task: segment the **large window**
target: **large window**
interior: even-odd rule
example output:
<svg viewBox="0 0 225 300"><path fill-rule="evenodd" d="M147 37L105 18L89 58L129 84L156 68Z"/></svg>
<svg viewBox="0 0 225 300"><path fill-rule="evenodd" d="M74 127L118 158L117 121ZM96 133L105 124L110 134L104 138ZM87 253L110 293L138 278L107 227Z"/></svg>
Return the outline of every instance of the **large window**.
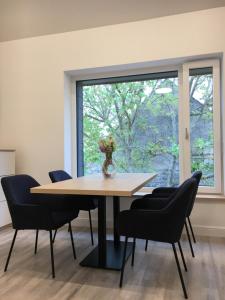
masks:
<svg viewBox="0 0 225 300"><path fill-rule="evenodd" d="M137 75L78 81L76 82L77 92L77 134L78 156L78 175L101 172L101 166L104 158L98 147L98 140L104 136L113 135L117 144L117 149L113 156L118 172L153 172L159 174L149 185L149 187L178 185L180 181L189 176L191 171L203 170L203 177L201 184L207 191L220 192L220 175L216 167L220 162L219 132L215 132L219 127L219 91L215 90L219 88L219 66L217 61L204 62L187 64L168 72L161 72Z"/></svg>

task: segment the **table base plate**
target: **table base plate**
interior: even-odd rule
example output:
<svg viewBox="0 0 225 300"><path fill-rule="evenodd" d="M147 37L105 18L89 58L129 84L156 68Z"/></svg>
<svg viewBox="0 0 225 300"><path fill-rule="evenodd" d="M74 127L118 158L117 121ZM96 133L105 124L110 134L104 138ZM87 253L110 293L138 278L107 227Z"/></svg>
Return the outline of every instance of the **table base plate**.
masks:
<svg viewBox="0 0 225 300"><path fill-rule="evenodd" d="M88 256L82 261L80 263L81 266L105 269L116 270L120 271L122 267L122 262L124 247L125 243L124 242L120 242L117 247L114 245L114 241L107 240L107 251L106 249L107 256L106 261L104 265L100 265L99 263L98 256L98 246L94 248ZM126 260L128 259L132 252L132 243L127 243Z"/></svg>

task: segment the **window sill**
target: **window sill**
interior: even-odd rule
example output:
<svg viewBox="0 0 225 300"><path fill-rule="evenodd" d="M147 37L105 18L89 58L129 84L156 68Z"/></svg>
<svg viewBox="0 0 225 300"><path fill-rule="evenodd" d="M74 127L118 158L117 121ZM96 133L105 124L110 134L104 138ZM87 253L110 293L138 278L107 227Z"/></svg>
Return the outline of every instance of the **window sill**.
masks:
<svg viewBox="0 0 225 300"><path fill-rule="evenodd" d="M201 194L201 193L197 195L197 200L225 200L225 195L217 194ZM142 197L149 193L152 193L150 192L141 191L137 192L132 196L137 197L135 196L139 197Z"/></svg>
<svg viewBox="0 0 225 300"><path fill-rule="evenodd" d="M225 195L217 194L198 194L197 197L197 199L202 200L202 199L217 200L225 200Z"/></svg>

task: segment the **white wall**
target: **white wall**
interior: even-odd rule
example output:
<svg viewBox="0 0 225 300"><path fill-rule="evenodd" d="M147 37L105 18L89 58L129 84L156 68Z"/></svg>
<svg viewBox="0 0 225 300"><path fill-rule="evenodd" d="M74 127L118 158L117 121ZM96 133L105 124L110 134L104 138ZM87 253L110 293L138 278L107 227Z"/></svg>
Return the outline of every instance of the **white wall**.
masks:
<svg viewBox="0 0 225 300"><path fill-rule="evenodd" d="M149 20L72 32L0 43L0 147L15 148L17 155L16 169L17 173L29 173L42 183L48 182L47 174L50 169L63 168L64 164L64 71L145 62L191 56L219 53L225 53L225 7L209 10L196 12ZM216 200L212 201L202 200L196 204L193 219L195 224L201 228L210 227L225 230L225 200ZM223 62L221 71L225 71L225 63Z"/></svg>

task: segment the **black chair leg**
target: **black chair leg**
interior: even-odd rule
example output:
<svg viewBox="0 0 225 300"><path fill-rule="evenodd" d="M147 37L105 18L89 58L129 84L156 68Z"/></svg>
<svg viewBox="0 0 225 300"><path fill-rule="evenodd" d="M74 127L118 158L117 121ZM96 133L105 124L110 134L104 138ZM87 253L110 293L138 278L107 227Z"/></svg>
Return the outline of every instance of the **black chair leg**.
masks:
<svg viewBox="0 0 225 300"><path fill-rule="evenodd" d="M37 228L36 233L35 246L34 254L38 253L37 252L37 250L38 238L39 230Z"/></svg>
<svg viewBox="0 0 225 300"><path fill-rule="evenodd" d="M196 243L196 239L194 233L191 222L189 216L188 219L187 217L188 221L191 232L194 243Z"/></svg>
<svg viewBox="0 0 225 300"><path fill-rule="evenodd" d="M189 243L192 255L192 257L195 257L194 252L192 245L191 239L190 236L188 227L186 221L185 222L185 226L186 230Z"/></svg>
<svg viewBox="0 0 225 300"><path fill-rule="evenodd" d="M91 239L92 245L94 245L93 232L92 226L92 222L91 213L89 209L88 213L89 211L89 219L90 227Z"/></svg>
<svg viewBox="0 0 225 300"><path fill-rule="evenodd" d="M55 278L55 273L54 260L53 245L52 230L49 230L50 238L50 249L51 257L52 273L52 278Z"/></svg>
<svg viewBox="0 0 225 300"><path fill-rule="evenodd" d="M52 238L52 243L56 242L55 241L56 236L57 232L57 228L54 233L53 240ZM69 229L68 230L69 232Z"/></svg>
<svg viewBox="0 0 225 300"><path fill-rule="evenodd" d="M184 268L186 272L188 271L187 268L185 260L182 249L180 242L179 240L178 244L181 256Z"/></svg>
<svg viewBox="0 0 225 300"><path fill-rule="evenodd" d="M126 253L127 247L128 237L125 238L124 250L123 257L122 266L120 279L120 283L119 285L121 289L123 282L123 280L124 271L126 260Z"/></svg>
<svg viewBox="0 0 225 300"><path fill-rule="evenodd" d="M175 244L172 244L174 254L176 262L179 275L182 287L184 293L184 297L187 299L188 297L186 289L183 278L179 262L176 249Z"/></svg>
<svg viewBox="0 0 225 300"><path fill-rule="evenodd" d="M10 249L7 259L6 264L4 270L4 272L6 272L8 267L9 262L11 255L13 249L17 234L18 230L16 229L14 234Z"/></svg>
<svg viewBox="0 0 225 300"><path fill-rule="evenodd" d="M147 251L148 245L148 240L146 239L145 247L145 251Z"/></svg>
<svg viewBox="0 0 225 300"><path fill-rule="evenodd" d="M69 225L69 229L71 240L73 252L74 259L76 259L76 253L74 243L72 230L71 223L70 221Z"/></svg>
<svg viewBox="0 0 225 300"><path fill-rule="evenodd" d="M132 253L132 257L131 266L134 266L134 259L136 244L136 240L134 237L133 242Z"/></svg>

